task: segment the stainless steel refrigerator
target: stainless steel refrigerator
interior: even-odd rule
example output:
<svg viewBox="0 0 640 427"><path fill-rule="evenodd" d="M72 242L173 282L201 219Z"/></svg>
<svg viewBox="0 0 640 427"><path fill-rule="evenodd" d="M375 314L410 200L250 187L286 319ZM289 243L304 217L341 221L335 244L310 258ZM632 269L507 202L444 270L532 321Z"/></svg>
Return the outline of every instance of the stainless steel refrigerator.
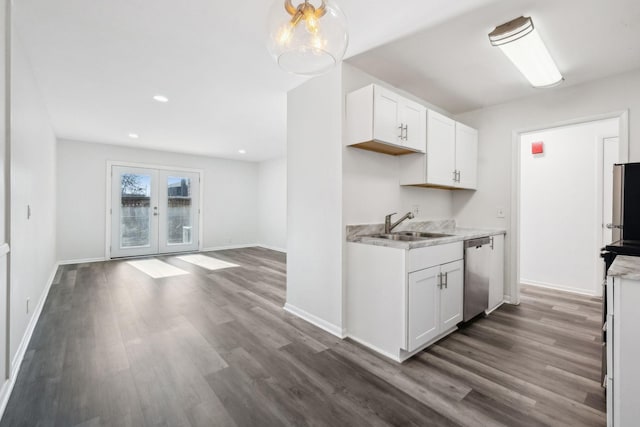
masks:
<svg viewBox="0 0 640 427"><path fill-rule="evenodd" d="M640 255L640 163L614 164L613 177L613 198L612 223L606 226L612 229L613 241L612 246L618 248L623 248L617 254Z"/></svg>

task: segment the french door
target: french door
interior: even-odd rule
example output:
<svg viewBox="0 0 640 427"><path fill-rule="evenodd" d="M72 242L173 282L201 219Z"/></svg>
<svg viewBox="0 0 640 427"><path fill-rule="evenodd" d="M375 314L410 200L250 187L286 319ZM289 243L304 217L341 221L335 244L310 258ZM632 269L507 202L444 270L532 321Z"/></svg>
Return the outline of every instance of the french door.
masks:
<svg viewBox="0 0 640 427"><path fill-rule="evenodd" d="M111 258L198 250L199 246L199 174L195 172L120 166L112 166L111 223Z"/></svg>

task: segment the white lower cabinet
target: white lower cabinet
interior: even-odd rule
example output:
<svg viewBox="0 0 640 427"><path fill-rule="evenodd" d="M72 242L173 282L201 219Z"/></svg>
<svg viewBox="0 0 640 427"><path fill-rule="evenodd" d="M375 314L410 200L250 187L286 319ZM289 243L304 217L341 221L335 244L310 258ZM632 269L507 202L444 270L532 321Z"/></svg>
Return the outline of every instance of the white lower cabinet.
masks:
<svg viewBox="0 0 640 427"><path fill-rule="evenodd" d="M411 273L408 276L408 319L407 350L412 351L429 342L438 336L440 328L440 267L438 266Z"/></svg>
<svg viewBox="0 0 640 427"><path fill-rule="evenodd" d="M463 318L463 260L458 261L414 272L408 275L408 334L406 351L411 352L432 341L444 332L456 328Z"/></svg>
<svg viewBox="0 0 640 427"><path fill-rule="evenodd" d="M491 312L504 302L504 234L499 234L491 237L492 239L491 250L492 248L489 284L489 299L487 312Z"/></svg>
<svg viewBox="0 0 640 427"><path fill-rule="evenodd" d="M640 363L640 342L637 329L640 322L640 281L628 278L614 277L609 276L607 283L607 321L606 325L607 349L607 427L619 427L636 426L640 417Z"/></svg>
<svg viewBox="0 0 640 427"><path fill-rule="evenodd" d="M463 241L408 250L357 243L347 243L347 266L346 321L348 337L388 357L400 362L456 329L458 323L462 321L464 268L463 259Z"/></svg>

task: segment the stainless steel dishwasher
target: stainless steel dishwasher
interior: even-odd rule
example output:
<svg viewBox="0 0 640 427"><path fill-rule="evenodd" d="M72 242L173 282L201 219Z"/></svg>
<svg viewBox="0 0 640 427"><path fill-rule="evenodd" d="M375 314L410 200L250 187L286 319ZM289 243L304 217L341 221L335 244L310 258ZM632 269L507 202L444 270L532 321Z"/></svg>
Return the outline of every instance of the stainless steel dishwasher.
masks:
<svg viewBox="0 0 640 427"><path fill-rule="evenodd" d="M464 241L464 264L465 268L464 281L464 310L463 321L468 321L488 309L489 282L491 253L491 238L489 237L475 239Z"/></svg>

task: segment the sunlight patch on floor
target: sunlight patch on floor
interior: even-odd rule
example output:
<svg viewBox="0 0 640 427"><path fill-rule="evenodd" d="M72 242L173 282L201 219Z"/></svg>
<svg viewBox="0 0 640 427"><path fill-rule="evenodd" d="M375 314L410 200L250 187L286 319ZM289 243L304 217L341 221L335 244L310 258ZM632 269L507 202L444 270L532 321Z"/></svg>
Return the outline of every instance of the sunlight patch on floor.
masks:
<svg viewBox="0 0 640 427"><path fill-rule="evenodd" d="M190 273L179 268L156 259L146 259L142 260L128 261L127 263L153 278L155 279L189 274Z"/></svg>
<svg viewBox="0 0 640 427"><path fill-rule="evenodd" d="M214 258L205 255L195 254L190 255L176 257L181 260L198 266L210 270L215 270L222 269L226 268L239 267L239 265L231 263Z"/></svg>

